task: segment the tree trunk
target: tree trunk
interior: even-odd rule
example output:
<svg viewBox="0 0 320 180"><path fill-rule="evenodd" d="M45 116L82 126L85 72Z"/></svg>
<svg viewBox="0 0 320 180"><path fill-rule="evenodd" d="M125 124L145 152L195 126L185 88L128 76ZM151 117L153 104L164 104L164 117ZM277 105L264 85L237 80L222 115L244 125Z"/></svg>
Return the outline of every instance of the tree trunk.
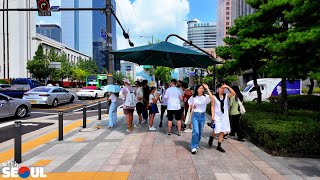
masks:
<svg viewBox="0 0 320 180"><path fill-rule="evenodd" d="M253 69L253 79L254 85L257 91L257 98L258 96L257 100L257 104L261 104L261 101L262 97L260 87L257 82L258 77L258 73L255 67L253 65L252 71Z"/></svg>
<svg viewBox="0 0 320 180"><path fill-rule="evenodd" d="M314 87L314 80L310 78L310 85L308 85L309 87L308 93L306 94L311 95L312 95Z"/></svg>
<svg viewBox="0 0 320 180"><path fill-rule="evenodd" d="M280 104L281 102L281 109L282 113L287 113L288 106L287 97L288 95L287 94L286 79L287 78L282 78L281 83L281 99Z"/></svg>

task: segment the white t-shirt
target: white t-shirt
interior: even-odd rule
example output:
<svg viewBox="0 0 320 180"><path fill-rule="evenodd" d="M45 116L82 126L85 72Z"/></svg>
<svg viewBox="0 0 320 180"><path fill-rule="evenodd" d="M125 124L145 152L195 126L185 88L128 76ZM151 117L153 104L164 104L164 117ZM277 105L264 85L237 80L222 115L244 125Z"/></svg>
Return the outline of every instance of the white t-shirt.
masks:
<svg viewBox="0 0 320 180"><path fill-rule="evenodd" d="M182 99L180 102L180 106L183 107L185 107L184 101ZM184 92L181 86L180 88L178 88L180 91L182 95L183 96L184 96Z"/></svg>
<svg viewBox="0 0 320 180"><path fill-rule="evenodd" d="M167 90L168 89L163 88L162 91L162 105L167 106L168 102L168 99L164 98L165 94Z"/></svg>
<svg viewBox="0 0 320 180"><path fill-rule="evenodd" d="M168 100L167 102L168 102L167 110L179 110L181 109L180 102L180 98L182 95L180 90L176 87L171 87L167 89L165 94L164 98Z"/></svg>
<svg viewBox="0 0 320 180"><path fill-rule="evenodd" d="M143 91L142 87L138 87L135 91L136 98L137 102L141 102L142 104L143 100ZM137 99L140 98L141 98L141 100Z"/></svg>
<svg viewBox="0 0 320 180"><path fill-rule="evenodd" d="M201 113L206 112L206 108L207 104L209 104L212 100L209 95L204 95L206 96L199 96L193 97L193 96L189 98L188 103L191 107L191 105L195 105L195 107L194 112L198 112Z"/></svg>
<svg viewBox="0 0 320 180"><path fill-rule="evenodd" d="M149 102L150 104L153 103L153 98L155 98L155 95L154 94L150 94L149 97Z"/></svg>
<svg viewBox="0 0 320 180"><path fill-rule="evenodd" d="M111 101L112 102L117 102L117 98L115 94L111 94L109 98Z"/></svg>

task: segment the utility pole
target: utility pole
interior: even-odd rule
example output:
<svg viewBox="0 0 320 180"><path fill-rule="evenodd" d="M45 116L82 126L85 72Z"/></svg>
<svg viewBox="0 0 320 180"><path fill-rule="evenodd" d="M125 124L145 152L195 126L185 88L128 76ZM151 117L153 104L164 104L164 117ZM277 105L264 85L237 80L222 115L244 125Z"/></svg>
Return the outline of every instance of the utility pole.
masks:
<svg viewBox="0 0 320 180"><path fill-rule="evenodd" d="M111 0L106 0L106 25L107 41L106 46L107 44L107 49L105 57L106 58L105 63L108 64L108 71L107 84L113 84L114 82L112 74L113 74L114 70L114 60L113 56L110 52L112 51L112 21L111 19L112 15L112 11L111 13L113 6L112 8Z"/></svg>

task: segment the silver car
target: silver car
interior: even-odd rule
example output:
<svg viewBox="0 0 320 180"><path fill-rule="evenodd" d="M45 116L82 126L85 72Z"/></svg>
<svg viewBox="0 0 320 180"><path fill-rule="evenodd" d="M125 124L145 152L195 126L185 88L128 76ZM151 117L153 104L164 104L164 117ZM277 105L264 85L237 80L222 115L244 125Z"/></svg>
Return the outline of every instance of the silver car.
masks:
<svg viewBox="0 0 320 180"><path fill-rule="evenodd" d="M19 99L13 98L10 97L0 93L0 118L15 116L21 118L26 116L30 114L31 110L31 104L26 100Z"/></svg>
<svg viewBox="0 0 320 180"><path fill-rule="evenodd" d="M49 86L39 86L41 87L37 87L27 92L23 95L23 99L28 100L32 105L39 104L47 105L51 105L55 107L62 103L71 103L74 101L75 97L73 94L61 87Z"/></svg>

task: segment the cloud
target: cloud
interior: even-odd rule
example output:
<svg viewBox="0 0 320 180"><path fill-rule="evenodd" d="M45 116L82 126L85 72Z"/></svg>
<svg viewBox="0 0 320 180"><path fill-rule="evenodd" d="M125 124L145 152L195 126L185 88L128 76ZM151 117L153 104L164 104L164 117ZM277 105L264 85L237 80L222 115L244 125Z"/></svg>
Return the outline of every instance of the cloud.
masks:
<svg viewBox="0 0 320 180"><path fill-rule="evenodd" d="M151 36L153 35L154 42L158 40L164 41L167 35L172 34L177 34L185 38L187 37L187 26L188 16L190 9L188 0L136 0L132 3L128 0L116 0L117 5L116 7L117 15L120 20L126 31L129 30L130 40L137 46L146 45L149 40L151 43ZM117 24L117 49L122 49L130 47L127 40L123 38L121 29ZM173 36L172 40L170 37L170 42L180 45L184 43ZM147 36L147 38L141 37L139 36Z"/></svg>

